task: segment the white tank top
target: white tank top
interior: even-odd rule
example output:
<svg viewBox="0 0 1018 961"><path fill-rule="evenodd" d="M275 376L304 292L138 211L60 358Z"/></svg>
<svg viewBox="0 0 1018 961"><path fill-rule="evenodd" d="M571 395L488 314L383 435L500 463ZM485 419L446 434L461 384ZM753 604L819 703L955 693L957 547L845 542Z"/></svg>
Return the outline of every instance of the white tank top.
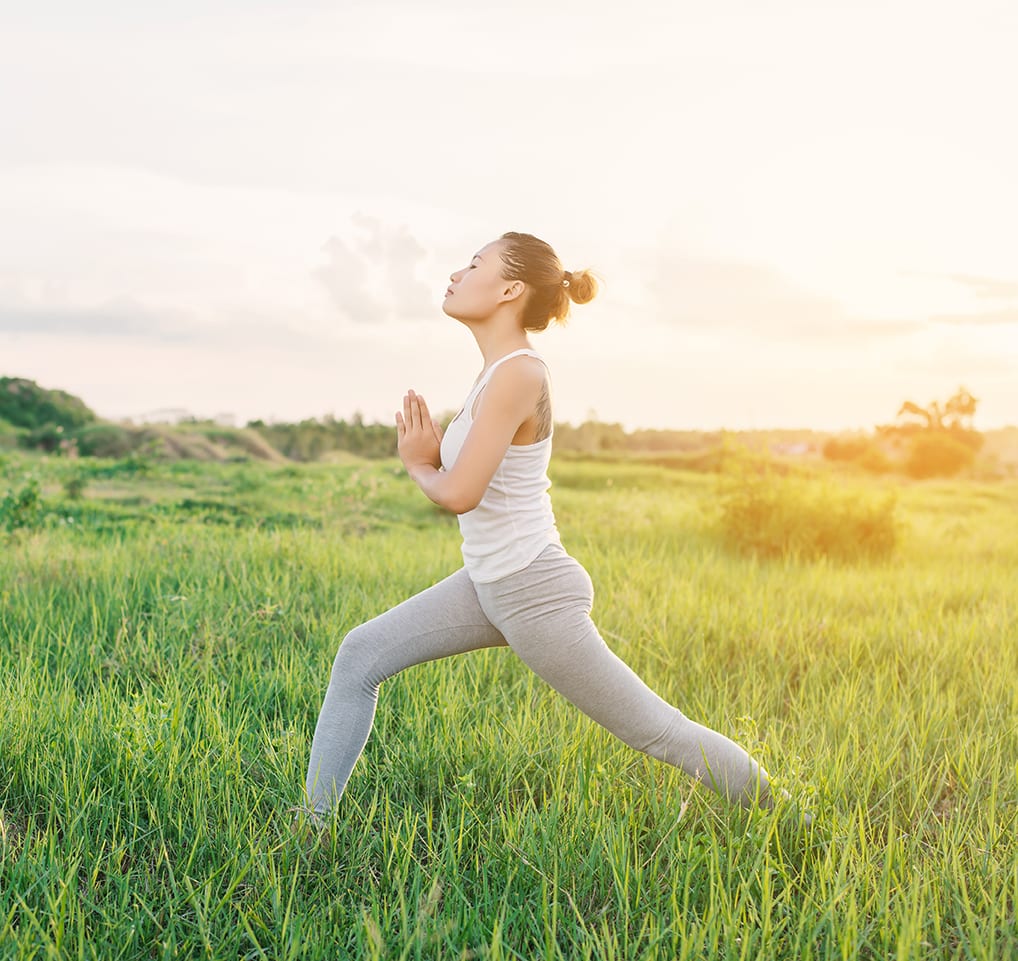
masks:
<svg viewBox="0 0 1018 961"><path fill-rule="evenodd" d="M548 491L551 485L547 473L553 440L549 437L530 445L510 445L479 504L471 511L457 515L463 539L462 550L465 566L473 581L485 584L524 569L551 543L561 544ZM499 358L485 370L468 395L462 409L445 430L441 446L442 467L449 471L457 459L473 422L472 411L475 400L497 367L508 359L521 355L531 356L545 363L533 349L519 349Z"/></svg>

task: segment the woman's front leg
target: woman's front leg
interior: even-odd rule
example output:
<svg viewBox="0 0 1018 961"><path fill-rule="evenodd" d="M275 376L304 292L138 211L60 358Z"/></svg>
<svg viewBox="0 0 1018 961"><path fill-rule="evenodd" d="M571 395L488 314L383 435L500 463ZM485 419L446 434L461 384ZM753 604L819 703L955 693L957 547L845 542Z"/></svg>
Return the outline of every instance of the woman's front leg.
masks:
<svg viewBox="0 0 1018 961"><path fill-rule="evenodd" d="M366 743L372 727L380 685L387 678L414 665L468 651L506 645L503 635L490 623L480 607L473 585L464 569L349 632L339 647L314 735L306 781L307 800L316 811L323 812L337 802Z"/></svg>

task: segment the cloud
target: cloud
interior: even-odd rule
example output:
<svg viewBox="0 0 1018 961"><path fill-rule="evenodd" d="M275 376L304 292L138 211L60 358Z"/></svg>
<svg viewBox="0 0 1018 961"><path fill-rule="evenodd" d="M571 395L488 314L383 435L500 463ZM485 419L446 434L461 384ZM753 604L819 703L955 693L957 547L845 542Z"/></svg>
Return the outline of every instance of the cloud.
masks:
<svg viewBox="0 0 1018 961"><path fill-rule="evenodd" d="M1002 299L1006 300L1018 298L1018 281L1007 280L964 274L949 274L947 278L970 288L973 293L978 297L986 299Z"/></svg>
<svg viewBox="0 0 1018 961"><path fill-rule="evenodd" d="M199 332L184 318L173 312L153 309L129 299L117 299L94 306L80 307L61 305L0 304L0 332L63 335L69 334L122 339L135 339L183 342L193 340Z"/></svg>
<svg viewBox="0 0 1018 961"><path fill-rule="evenodd" d="M933 324L961 327L992 327L1018 325L1018 306L986 311L939 313L913 318L877 318L848 315L837 300L801 288L778 271L765 265L712 259L677 253L658 253L656 270L646 284L657 299L659 315L668 323L704 331L736 332L765 339L862 345L923 332ZM955 273L951 279L971 286L978 297L1004 298L1018 293L1018 283Z"/></svg>
<svg viewBox="0 0 1018 961"><path fill-rule="evenodd" d="M95 305L42 304L19 301L0 302L0 334L10 334L16 337L38 337L81 338L86 342L104 343L111 346L178 345L198 351L226 346L318 351L334 347L334 339L325 333L308 328L301 316L282 316L240 308L223 309L212 321L204 321L197 315L183 311L151 307L129 298L122 298Z"/></svg>
<svg viewBox="0 0 1018 961"><path fill-rule="evenodd" d="M322 248L329 262L316 268L312 273L325 287L334 303L346 318L356 323L376 324L394 320L419 319L437 314L430 287L416 277L417 266L426 258L427 250L404 226L395 227L358 211L350 219L359 233L349 241L332 235Z"/></svg>
<svg viewBox="0 0 1018 961"><path fill-rule="evenodd" d="M770 324L779 319L783 325L809 318L819 317L827 325L837 320L837 305L830 300L796 291L774 270L760 265L700 258L679 253L663 252L658 255L657 272L646 284L664 307L664 316L679 326L703 326L739 329L758 326L762 318Z"/></svg>
<svg viewBox="0 0 1018 961"><path fill-rule="evenodd" d="M847 314L837 300L800 287L773 268L759 264L712 259L674 252L659 252L656 256L656 269L645 283L657 302L657 312L666 323L707 332L716 331L744 333L764 339L784 339L794 341L846 342L859 345L864 341L911 334L925 327L925 321L853 317Z"/></svg>
<svg viewBox="0 0 1018 961"><path fill-rule="evenodd" d="M989 311L932 315L930 319L934 322L957 326L991 326L1018 325L1018 307Z"/></svg>

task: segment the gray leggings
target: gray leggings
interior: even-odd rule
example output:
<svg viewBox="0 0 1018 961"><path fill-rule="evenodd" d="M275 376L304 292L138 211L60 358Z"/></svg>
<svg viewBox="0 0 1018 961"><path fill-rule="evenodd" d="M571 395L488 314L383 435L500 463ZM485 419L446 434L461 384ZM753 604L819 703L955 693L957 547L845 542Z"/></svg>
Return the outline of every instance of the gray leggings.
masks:
<svg viewBox="0 0 1018 961"><path fill-rule="evenodd" d="M381 682L412 665L472 650L508 645L529 667L585 713L631 747L676 766L742 806L772 805L766 772L744 750L728 738L693 721L658 696L607 647L590 618L593 600L592 582L582 566L554 543L524 570L487 584L473 584L465 568L351 631L340 645L313 739L306 785L308 799L315 810L324 813L339 799L370 732Z"/></svg>

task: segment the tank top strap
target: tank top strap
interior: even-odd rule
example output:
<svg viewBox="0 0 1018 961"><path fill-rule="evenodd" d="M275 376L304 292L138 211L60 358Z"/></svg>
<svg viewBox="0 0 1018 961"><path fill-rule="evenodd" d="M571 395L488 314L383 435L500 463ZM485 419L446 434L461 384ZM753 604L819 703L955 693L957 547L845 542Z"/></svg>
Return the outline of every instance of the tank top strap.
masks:
<svg viewBox="0 0 1018 961"><path fill-rule="evenodd" d="M468 422L472 422L472 408L479 394L489 381L495 369L504 362L514 357L522 355L533 356L548 368L546 362L534 349L524 348L509 353L492 363L482 374L470 391L464 403L462 410L466 417Z"/></svg>
<svg viewBox="0 0 1018 961"><path fill-rule="evenodd" d="M528 348L523 348L512 352L500 358L491 364L483 374L471 393L475 393L479 392L481 388L487 384L496 368L506 361L517 356L524 355L531 356L540 361L547 369L547 364L544 360L535 350Z"/></svg>

